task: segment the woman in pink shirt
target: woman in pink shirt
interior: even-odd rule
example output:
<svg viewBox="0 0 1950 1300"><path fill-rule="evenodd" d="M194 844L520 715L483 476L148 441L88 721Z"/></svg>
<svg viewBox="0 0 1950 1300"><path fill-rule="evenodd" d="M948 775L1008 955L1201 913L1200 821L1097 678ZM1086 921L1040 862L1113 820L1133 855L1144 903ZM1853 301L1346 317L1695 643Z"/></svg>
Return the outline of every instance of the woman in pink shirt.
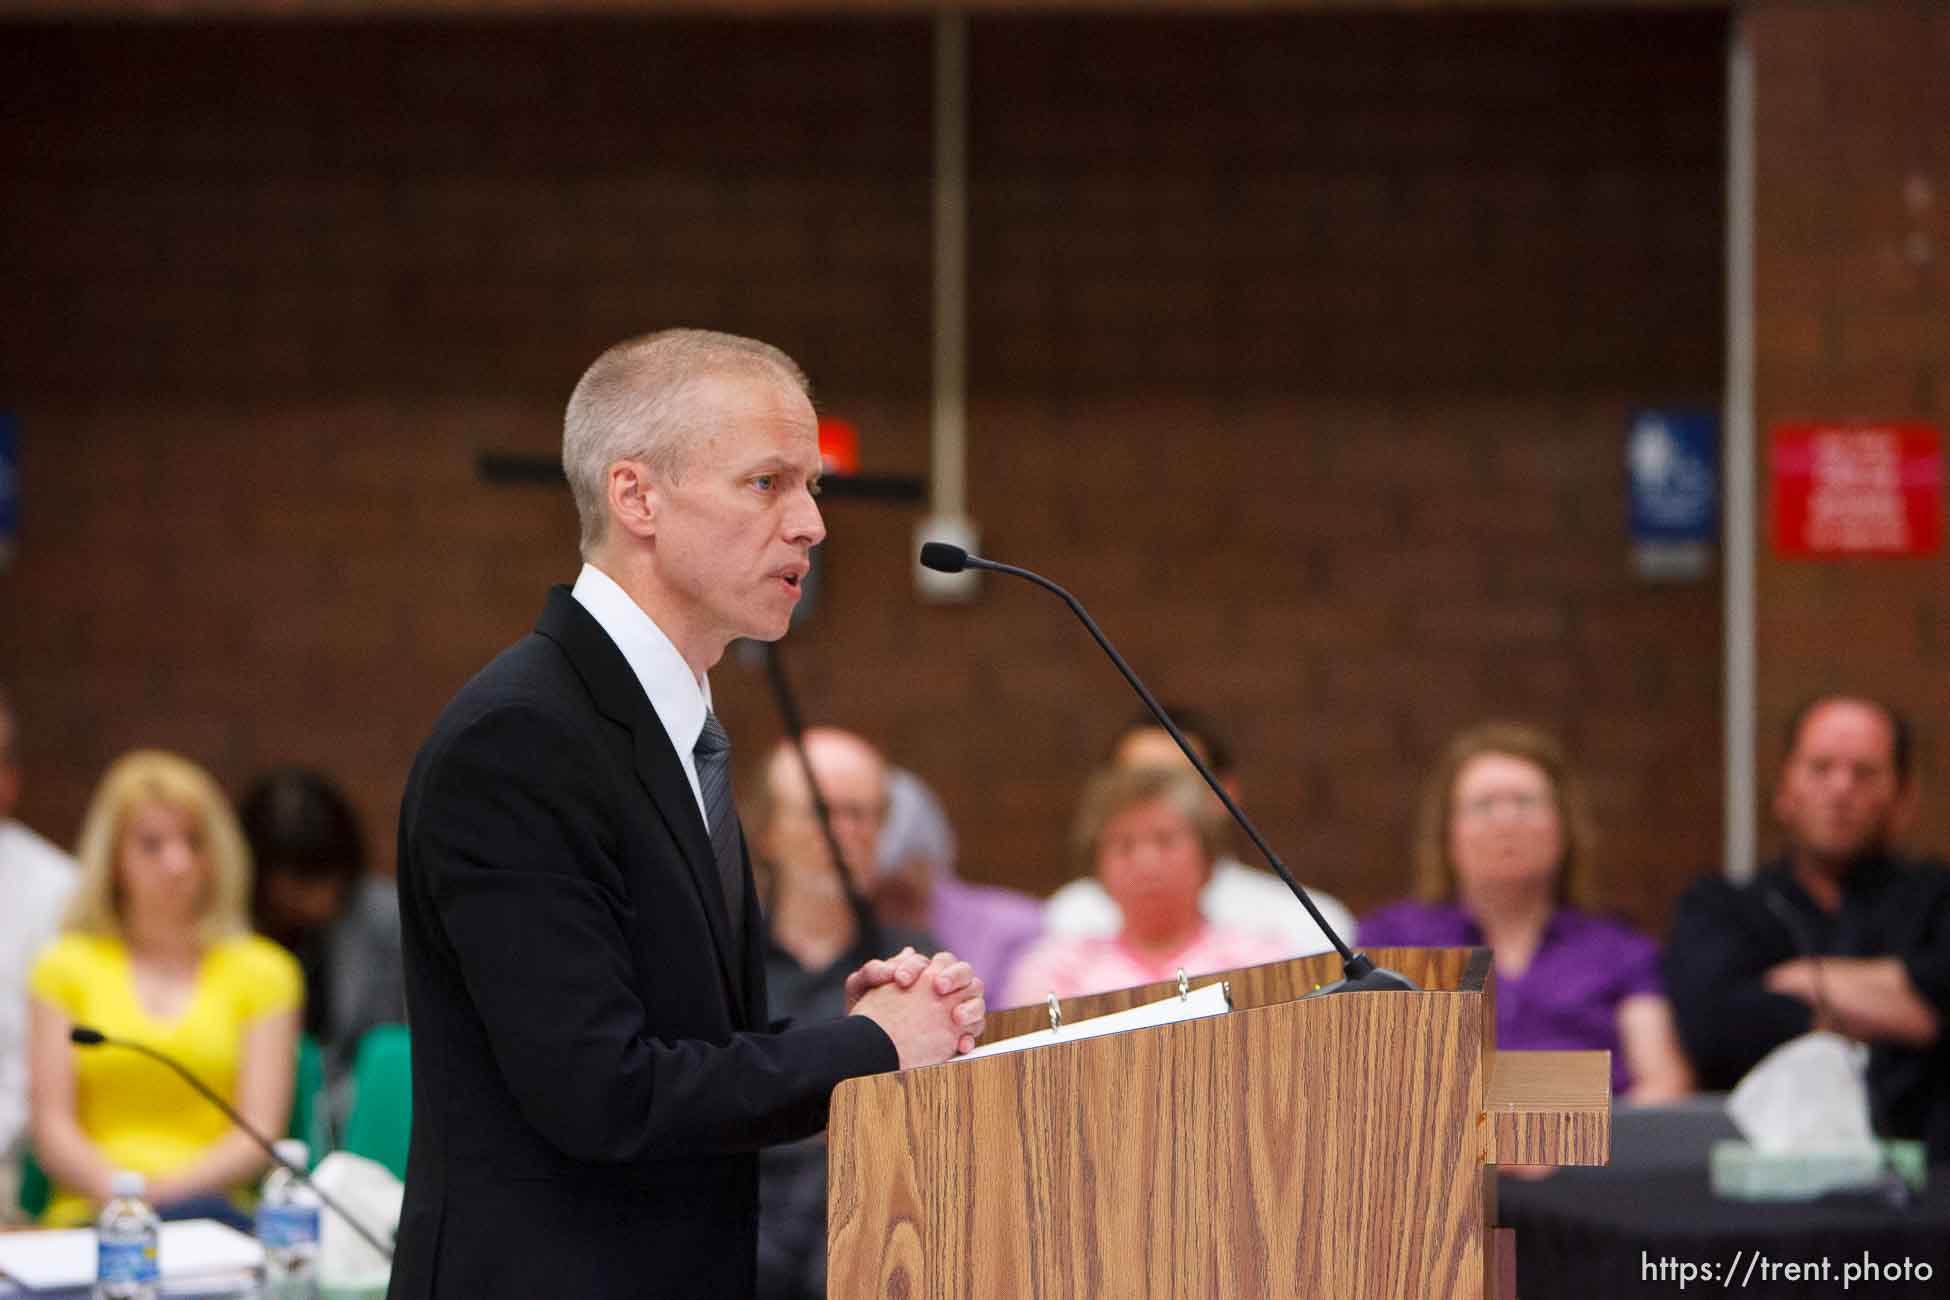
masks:
<svg viewBox="0 0 1950 1300"><path fill-rule="evenodd" d="M1125 988L1175 978L1179 969L1192 976L1284 959L1292 955L1277 936L1214 926L1201 915L1199 896L1223 847L1223 813L1190 770L1142 768L1101 771L1086 787L1070 837L1079 869L1093 872L1123 914L1123 929L1114 937L1051 935L1023 955L1004 989L1004 1004L1014 1005Z"/></svg>

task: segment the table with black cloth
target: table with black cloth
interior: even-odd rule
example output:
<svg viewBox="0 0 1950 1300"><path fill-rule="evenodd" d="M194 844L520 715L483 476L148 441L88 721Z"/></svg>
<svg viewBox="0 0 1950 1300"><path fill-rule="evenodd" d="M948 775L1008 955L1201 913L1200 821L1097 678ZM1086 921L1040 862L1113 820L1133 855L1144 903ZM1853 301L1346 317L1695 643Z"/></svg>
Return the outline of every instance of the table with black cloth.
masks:
<svg viewBox="0 0 1950 1300"><path fill-rule="evenodd" d="M1704 1168L1623 1172L1604 1168L1564 1169L1533 1183L1506 1176L1499 1181L1499 1223L1516 1231L1518 1295L1524 1300L1577 1300L1737 1291L1759 1297L1842 1296L1844 1267L1868 1260L1884 1269L1884 1277L1853 1282L1846 1294L1885 1298L1950 1296L1950 1167L1931 1170L1929 1189L1903 1208L1893 1208L1865 1195L1851 1194L1798 1203L1733 1201L1714 1197ZM1814 1261L1817 1276L1794 1282L1767 1265ZM1697 1275L1681 1291L1679 1263L1712 1266L1711 1282ZM1827 1281L1817 1275L1823 1258L1830 1262ZM1892 1265L1907 1276L1888 1277Z"/></svg>

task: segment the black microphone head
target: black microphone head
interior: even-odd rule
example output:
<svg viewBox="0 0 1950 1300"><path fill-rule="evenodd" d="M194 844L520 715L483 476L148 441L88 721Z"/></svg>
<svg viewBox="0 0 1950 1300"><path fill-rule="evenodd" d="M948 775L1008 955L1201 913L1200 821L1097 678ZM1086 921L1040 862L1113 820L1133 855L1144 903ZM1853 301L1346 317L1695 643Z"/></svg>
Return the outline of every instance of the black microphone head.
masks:
<svg viewBox="0 0 1950 1300"><path fill-rule="evenodd" d="M99 1031L90 1027L81 1025L76 1025L71 1028L69 1036L72 1043L82 1046L89 1046L100 1045L106 1041L106 1036Z"/></svg>
<svg viewBox="0 0 1950 1300"><path fill-rule="evenodd" d="M933 541L922 544L919 559L923 567L943 573L957 573L963 571L966 566L968 555L965 549L948 543Z"/></svg>

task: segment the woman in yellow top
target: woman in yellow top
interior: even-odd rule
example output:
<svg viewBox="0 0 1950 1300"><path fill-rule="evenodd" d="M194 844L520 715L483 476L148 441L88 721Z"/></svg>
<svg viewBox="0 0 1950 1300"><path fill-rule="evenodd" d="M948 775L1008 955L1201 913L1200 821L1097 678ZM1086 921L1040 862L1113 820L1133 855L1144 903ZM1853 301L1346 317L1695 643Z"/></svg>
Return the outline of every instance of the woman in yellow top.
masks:
<svg viewBox="0 0 1950 1300"><path fill-rule="evenodd" d="M105 774L85 817L76 854L83 871L60 936L39 956L30 978L30 1098L34 1152L56 1186L44 1221L57 1226L89 1222L106 1196L115 1170L140 1170L148 1179L148 1199L163 1212L206 1212L249 1188L269 1164L261 1150L164 1066L136 1052L111 1046L77 1049L67 1035L78 1024L145 1044L176 1058L266 1134L281 1134L287 1124L303 993L301 971L289 954L248 931L251 866L248 848L221 788L201 767L172 754L147 749L123 756Z"/></svg>

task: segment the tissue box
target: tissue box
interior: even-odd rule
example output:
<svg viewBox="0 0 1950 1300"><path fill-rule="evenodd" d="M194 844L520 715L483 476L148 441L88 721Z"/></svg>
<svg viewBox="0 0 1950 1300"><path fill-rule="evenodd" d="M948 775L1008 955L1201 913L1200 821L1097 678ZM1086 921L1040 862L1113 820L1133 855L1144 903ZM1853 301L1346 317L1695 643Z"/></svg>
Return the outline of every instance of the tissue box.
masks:
<svg viewBox="0 0 1950 1300"><path fill-rule="evenodd" d="M1716 1197L1748 1201L1804 1201L1830 1193L1873 1186L1894 1172L1919 1193L1925 1188L1927 1163L1923 1142L1911 1140L1883 1140L1875 1148L1824 1152L1764 1153L1745 1141L1721 1140L1714 1143L1710 1155L1711 1188Z"/></svg>

